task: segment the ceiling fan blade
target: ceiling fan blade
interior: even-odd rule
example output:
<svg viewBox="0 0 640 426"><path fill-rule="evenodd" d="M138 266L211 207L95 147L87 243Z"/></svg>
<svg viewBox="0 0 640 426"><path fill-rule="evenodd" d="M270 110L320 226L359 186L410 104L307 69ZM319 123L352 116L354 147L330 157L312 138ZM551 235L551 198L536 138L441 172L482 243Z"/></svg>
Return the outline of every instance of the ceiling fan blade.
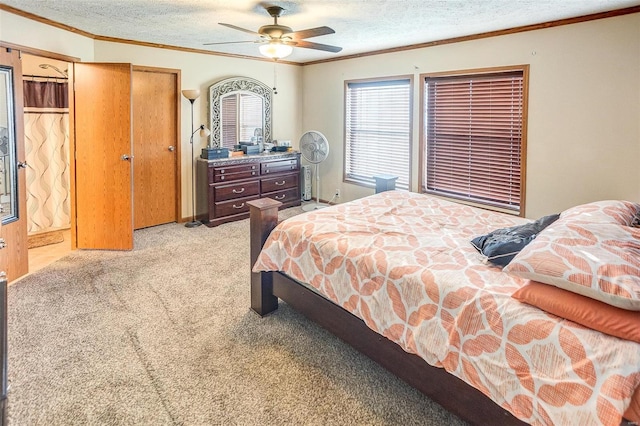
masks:
<svg viewBox="0 0 640 426"><path fill-rule="evenodd" d="M332 28L325 26L321 26L323 27L319 27L303 30L297 31L290 33L284 35L290 37L295 40L299 40L309 38L330 34L334 34L336 32Z"/></svg>
<svg viewBox="0 0 640 426"><path fill-rule="evenodd" d="M219 25L226 26L226 27L241 31L247 33L254 35L260 36L262 35L254 31L246 29L230 24L223 23L219 23Z"/></svg>
<svg viewBox="0 0 640 426"><path fill-rule="evenodd" d="M335 53L339 52L343 49L340 47L323 44L316 43L300 40L294 46L299 47L313 49L327 51Z"/></svg>
<svg viewBox="0 0 640 426"><path fill-rule="evenodd" d="M241 41L223 42L204 43L202 44L205 45L215 45L230 44L249 43L258 43L258 42L254 40L249 40L251 41Z"/></svg>

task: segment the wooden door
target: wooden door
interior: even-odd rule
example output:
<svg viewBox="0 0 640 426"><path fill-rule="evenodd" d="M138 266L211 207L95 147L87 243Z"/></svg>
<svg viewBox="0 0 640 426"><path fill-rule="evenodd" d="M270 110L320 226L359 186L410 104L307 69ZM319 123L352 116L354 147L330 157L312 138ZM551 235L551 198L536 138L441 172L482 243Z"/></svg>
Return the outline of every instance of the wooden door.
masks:
<svg viewBox="0 0 640 426"><path fill-rule="evenodd" d="M18 168L17 179L17 198L18 204L17 213L18 219L6 224L0 228L0 237L4 240L6 247L0 254L0 271L6 271L7 279L10 282L28 273L27 219L26 206L26 181L24 168ZM17 162L25 162L24 138L23 105L23 89L21 61L17 50L0 47L0 65L12 67L13 86L14 126L16 149L15 167ZM4 104L0 108L5 108Z"/></svg>
<svg viewBox="0 0 640 426"><path fill-rule="evenodd" d="M114 64L74 63L74 124L76 220L76 239L78 248L129 250L133 248L132 174L133 175L131 110L132 100L132 64Z"/></svg>
<svg viewBox="0 0 640 426"><path fill-rule="evenodd" d="M178 192L178 171L179 145L177 135L179 96L177 71L157 68L134 67L133 78L133 97L134 179L134 229L142 228L177 221L179 201Z"/></svg>

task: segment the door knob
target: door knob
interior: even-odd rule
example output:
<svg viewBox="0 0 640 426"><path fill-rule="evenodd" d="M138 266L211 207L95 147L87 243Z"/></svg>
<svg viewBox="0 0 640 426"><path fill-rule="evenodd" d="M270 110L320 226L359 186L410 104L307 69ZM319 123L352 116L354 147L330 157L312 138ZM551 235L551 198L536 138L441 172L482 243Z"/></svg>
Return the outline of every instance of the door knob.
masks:
<svg viewBox="0 0 640 426"><path fill-rule="evenodd" d="M21 162L19 162L18 161L17 166L19 169L23 168L27 168L27 162L25 161Z"/></svg>
<svg viewBox="0 0 640 426"><path fill-rule="evenodd" d="M121 159L124 161L129 161L133 159L133 156L130 156L126 154L125 154L121 156Z"/></svg>
<svg viewBox="0 0 640 426"><path fill-rule="evenodd" d="M4 239L0 238L0 249L2 249L6 247L6 243Z"/></svg>
<svg viewBox="0 0 640 426"><path fill-rule="evenodd" d="M170 146L169 145L168 150L171 152L175 151L175 147L174 146Z"/></svg>

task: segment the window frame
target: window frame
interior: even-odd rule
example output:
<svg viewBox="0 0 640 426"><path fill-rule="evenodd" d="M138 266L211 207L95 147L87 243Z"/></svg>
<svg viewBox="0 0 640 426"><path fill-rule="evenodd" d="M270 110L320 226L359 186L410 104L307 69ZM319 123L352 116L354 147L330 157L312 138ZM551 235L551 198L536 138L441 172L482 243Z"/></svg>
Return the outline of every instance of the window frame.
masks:
<svg viewBox="0 0 640 426"><path fill-rule="evenodd" d="M412 187L413 165L413 140L414 131L413 126L414 104L414 74L407 74L405 75L400 75L348 80L344 80L343 115L344 119L343 128L343 182L360 186L371 188L375 188L376 184L373 175L370 180L354 178L347 173L347 156L348 146L347 142L348 138L347 129L347 125L349 118L347 114L347 104L349 85L354 84L381 83L389 81L408 81L409 87L409 94L408 105L409 109L408 140L408 160L407 169L408 178L406 190L410 191ZM406 188L399 188L404 190Z"/></svg>
<svg viewBox="0 0 640 426"><path fill-rule="evenodd" d="M419 184L419 192L425 193L458 202L486 209L524 217L526 209L526 182L528 107L529 77L529 64L507 66L426 73L420 74L420 97L419 118L420 122L419 149L419 168L418 172ZM518 211L497 206L479 201L469 200L463 197L457 197L433 192L426 188L425 179L425 169L427 161L427 112L425 103L427 98L426 89L426 79L434 77L445 77L484 76L494 74L498 75L510 72L522 72L522 122L520 148L520 199Z"/></svg>

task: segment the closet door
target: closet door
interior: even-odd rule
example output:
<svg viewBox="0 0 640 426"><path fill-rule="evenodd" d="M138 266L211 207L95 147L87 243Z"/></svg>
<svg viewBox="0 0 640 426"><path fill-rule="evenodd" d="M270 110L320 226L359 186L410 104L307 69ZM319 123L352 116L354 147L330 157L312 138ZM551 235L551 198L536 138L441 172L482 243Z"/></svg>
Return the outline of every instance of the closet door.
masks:
<svg viewBox="0 0 640 426"><path fill-rule="evenodd" d="M114 64L74 63L74 104L75 158L76 234L77 247L85 249L112 249L129 250L133 248L133 214L132 179L133 171L131 114L132 100L132 64Z"/></svg>
<svg viewBox="0 0 640 426"><path fill-rule="evenodd" d="M137 229L178 221L178 172L179 144L177 140L177 132L179 96L178 84L179 70L133 66L133 123L135 164L134 171L134 229Z"/></svg>

